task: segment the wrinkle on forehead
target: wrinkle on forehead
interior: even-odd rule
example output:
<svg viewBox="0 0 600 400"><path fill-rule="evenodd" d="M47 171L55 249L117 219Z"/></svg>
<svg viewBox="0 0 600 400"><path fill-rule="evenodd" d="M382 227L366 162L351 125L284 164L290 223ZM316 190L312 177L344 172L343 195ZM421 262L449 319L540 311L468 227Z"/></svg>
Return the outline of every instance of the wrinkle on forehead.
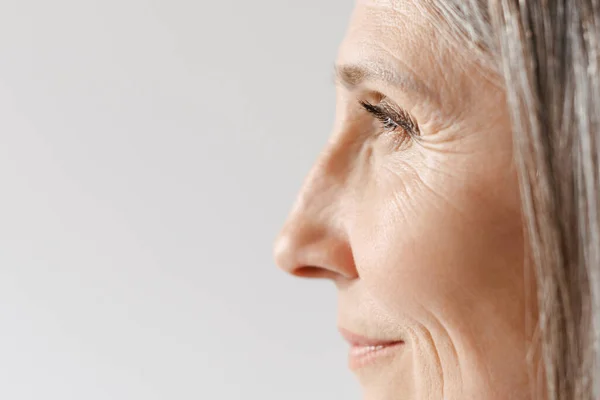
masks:
<svg viewBox="0 0 600 400"><path fill-rule="evenodd" d="M381 63L389 69L415 77L414 81L421 82L427 97L415 96L411 93L402 90L401 105L409 108L413 105L426 105L429 109L434 108L442 112L456 102L444 97L449 93L442 86L449 82L453 92L451 97L455 97L459 91L455 90L457 82L442 75L453 75L455 65L446 65L445 55L448 49L436 39L435 31L423 19L423 14L415 7L413 2L399 1L363 1L356 9L345 39L341 46L338 64L350 64ZM462 89L461 101L465 101L467 94ZM396 7L390 6L397 3L403 5Z"/></svg>
<svg viewBox="0 0 600 400"><path fill-rule="evenodd" d="M414 14L415 11L426 14L429 11L427 6L431 3L426 1L404 0L358 0L356 4L362 6L366 6L374 9L378 9L382 12L391 12L402 13L408 15Z"/></svg>
<svg viewBox="0 0 600 400"><path fill-rule="evenodd" d="M493 60L493 56L480 40L474 40L478 35L472 36L473 26L468 21L460 18L454 13L448 12L447 5L448 0L358 0L355 5L369 9L381 19L382 23L388 23L391 28L415 19L419 21L419 25L426 26L435 32L438 47L442 44L455 51L455 56L464 62L477 65L477 73L497 87L502 87L499 71ZM476 17L472 17L480 20L482 16ZM478 11L474 11L477 16Z"/></svg>
<svg viewBox="0 0 600 400"><path fill-rule="evenodd" d="M502 90L502 86L497 79L494 71L483 67L481 57L474 53L466 38L462 40L457 38L450 33L451 28L431 0L358 0L346 37L340 49L338 63L362 63L375 60L387 63L389 67L407 71L429 88L430 98L429 106L436 107L436 112L447 117L456 117L477 104L478 98L489 89ZM410 104L417 104L417 99L407 93L405 99Z"/></svg>

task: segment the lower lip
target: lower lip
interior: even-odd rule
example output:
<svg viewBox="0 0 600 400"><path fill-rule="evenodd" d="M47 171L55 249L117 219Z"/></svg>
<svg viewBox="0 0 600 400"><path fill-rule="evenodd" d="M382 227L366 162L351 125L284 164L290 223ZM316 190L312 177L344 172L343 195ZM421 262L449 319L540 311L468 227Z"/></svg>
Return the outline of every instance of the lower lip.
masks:
<svg viewBox="0 0 600 400"><path fill-rule="evenodd" d="M362 346L354 345L350 347L348 363L351 370L357 370L367 366L384 360L394 355L404 343L402 342L372 346Z"/></svg>

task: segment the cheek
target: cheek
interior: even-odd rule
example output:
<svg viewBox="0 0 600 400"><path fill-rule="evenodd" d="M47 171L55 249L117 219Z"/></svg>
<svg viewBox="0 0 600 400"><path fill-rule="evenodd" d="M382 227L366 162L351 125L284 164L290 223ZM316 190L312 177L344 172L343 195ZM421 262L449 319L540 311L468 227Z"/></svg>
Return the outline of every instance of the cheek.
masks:
<svg viewBox="0 0 600 400"><path fill-rule="evenodd" d="M496 186L499 178L495 176L481 177L476 174L457 176L445 173L431 173L421 166L421 170L396 166L392 169L378 168L377 179L371 179L360 201L352 235L356 264L365 288L389 313L419 319L412 313L424 308L432 312L439 312L451 319L458 318L467 310L472 313L474 301L484 317L493 308L505 307L516 298L514 293L521 289L516 282L522 279L522 237L518 206L510 192L516 190L516 182L510 182L500 197L491 187ZM421 180L426 175L427 182Z"/></svg>

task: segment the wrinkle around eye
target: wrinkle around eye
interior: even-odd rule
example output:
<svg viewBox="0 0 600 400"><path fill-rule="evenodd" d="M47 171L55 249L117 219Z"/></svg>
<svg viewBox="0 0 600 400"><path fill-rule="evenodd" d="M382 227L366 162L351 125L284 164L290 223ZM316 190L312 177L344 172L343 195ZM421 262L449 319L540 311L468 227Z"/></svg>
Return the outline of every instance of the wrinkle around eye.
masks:
<svg viewBox="0 0 600 400"><path fill-rule="evenodd" d="M379 176L377 179L377 185L386 191L392 193L387 205L389 207L393 207L394 212L389 215L395 218L391 222L398 225L407 227L405 232L413 232L417 231L408 227L415 219L415 215L419 212L419 196L414 191L418 180L420 179L414 167L407 163L403 163L404 168L401 170L394 168L389 164L384 164L381 169L375 173Z"/></svg>
<svg viewBox="0 0 600 400"><path fill-rule="evenodd" d="M380 178L386 180L386 183L380 183L394 187L394 201L398 210L403 216L403 223L408 223L411 219L409 213L418 213L424 202L432 204L439 209L452 209L458 215L464 218L470 219L468 210L464 210L452 201L449 197L444 195L425 179L419 168L429 168L423 163L419 166L412 165L408 160L401 163L396 163L395 167L389 164L384 164L383 169L388 172L386 178ZM402 169L398 168L402 165Z"/></svg>

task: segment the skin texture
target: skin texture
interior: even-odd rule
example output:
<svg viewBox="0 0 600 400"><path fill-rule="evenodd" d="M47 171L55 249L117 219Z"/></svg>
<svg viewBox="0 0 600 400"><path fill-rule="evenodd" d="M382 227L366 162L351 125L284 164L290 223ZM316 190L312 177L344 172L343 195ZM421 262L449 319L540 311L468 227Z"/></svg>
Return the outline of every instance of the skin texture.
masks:
<svg viewBox="0 0 600 400"><path fill-rule="evenodd" d="M400 86L388 82L389 75L364 79L355 86L338 82L336 121L330 140L307 177L296 202L276 242L274 255L279 266L294 276L333 279L339 293L339 327L370 338L405 341L393 354L356 370L367 400L404 399L530 399L529 374L526 359L529 341L528 326L531 316L525 277L523 233L517 179L513 163L511 129L503 89L489 80L467 50L449 40L424 4L410 1L359 1L338 55L337 66L360 65L377 70L387 68L402 77ZM407 111L419 125L420 137L409 139L401 130L386 133L380 122L361 107L359 100L377 104L383 100ZM360 73L345 78L362 78Z"/></svg>

